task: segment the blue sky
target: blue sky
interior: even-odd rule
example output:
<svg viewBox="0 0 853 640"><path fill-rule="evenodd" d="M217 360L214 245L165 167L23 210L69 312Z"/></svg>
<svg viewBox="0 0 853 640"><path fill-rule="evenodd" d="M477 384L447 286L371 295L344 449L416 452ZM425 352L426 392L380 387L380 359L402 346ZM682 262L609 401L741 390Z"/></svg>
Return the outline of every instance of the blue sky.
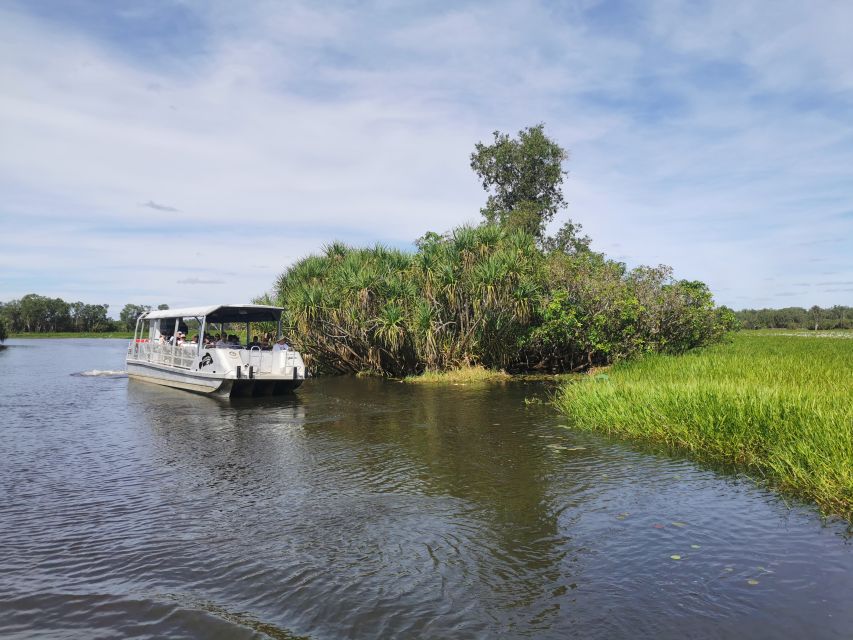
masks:
<svg viewBox="0 0 853 640"><path fill-rule="evenodd" d="M469 166L469 152L495 130L509 132L544 121L547 133L569 150L566 213L593 237L593 247L631 265L668 263L680 277L707 281L719 302L736 308L853 304L853 37L853 2L718 3L668 0L641 2L272 2L52 2L44 0L0 4L0 301L32 292L110 306L115 315L126 302L179 306L248 299L266 290L286 265L336 239L356 244L384 243L404 248L428 230L441 231L476 220L485 195Z"/></svg>

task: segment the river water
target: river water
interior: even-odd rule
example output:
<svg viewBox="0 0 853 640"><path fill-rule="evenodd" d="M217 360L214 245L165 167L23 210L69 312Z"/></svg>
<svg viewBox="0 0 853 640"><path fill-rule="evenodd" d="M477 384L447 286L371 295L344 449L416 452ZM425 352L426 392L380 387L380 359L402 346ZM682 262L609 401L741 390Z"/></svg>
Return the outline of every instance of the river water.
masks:
<svg viewBox="0 0 853 640"><path fill-rule="evenodd" d="M124 340L12 340L0 354L0 638L21 638L853 638L853 545L842 524L824 523L810 507L790 505L747 480L558 426L565 421L541 399L548 391L541 383L428 387L353 378L312 379L292 397L226 402L128 380L122 374Z"/></svg>

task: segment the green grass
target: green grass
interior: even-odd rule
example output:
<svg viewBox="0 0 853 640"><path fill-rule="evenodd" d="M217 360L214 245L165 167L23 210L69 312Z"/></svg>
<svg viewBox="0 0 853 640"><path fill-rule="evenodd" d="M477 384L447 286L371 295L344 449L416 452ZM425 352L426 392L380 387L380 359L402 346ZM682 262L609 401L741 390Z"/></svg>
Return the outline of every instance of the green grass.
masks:
<svg viewBox="0 0 853 640"><path fill-rule="evenodd" d="M503 371L487 369L481 366L471 366L445 371L429 371L419 375L404 378L404 382L420 384L469 384L489 382L503 382L511 380L512 376Z"/></svg>
<svg viewBox="0 0 853 640"><path fill-rule="evenodd" d="M842 337L814 338L741 332L729 342L681 356L654 356L615 366L608 371L562 387L555 402L576 427L661 445L705 462L735 466L761 478L780 491L815 501L824 513L839 515L853 522L853 340Z"/></svg>
<svg viewBox="0 0 853 640"><path fill-rule="evenodd" d="M9 335L9 338L20 339L68 338L100 338L133 339L134 332L118 331L113 332L56 332L34 333L14 333Z"/></svg>

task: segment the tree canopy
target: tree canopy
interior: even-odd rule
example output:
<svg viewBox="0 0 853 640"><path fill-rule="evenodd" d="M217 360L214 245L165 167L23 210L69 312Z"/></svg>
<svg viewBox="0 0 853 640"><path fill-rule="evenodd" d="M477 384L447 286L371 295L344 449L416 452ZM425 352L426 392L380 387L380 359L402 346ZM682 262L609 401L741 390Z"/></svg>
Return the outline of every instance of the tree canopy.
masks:
<svg viewBox="0 0 853 640"><path fill-rule="evenodd" d="M563 180L566 173L562 166L568 155L566 151L544 133L544 123L519 130L517 139L495 130L493 144L477 143L471 157L471 167L478 175L484 188L489 194L486 205L481 212L488 222L521 229L537 238L543 237L546 226L566 204L562 191Z"/></svg>
<svg viewBox="0 0 853 640"><path fill-rule="evenodd" d="M115 321L108 316L109 304L88 304L80 301L68 302L60 298L53 298L36 294L26 294L22 298L0 303L0 320L10 333L80 332L102 332L113 331L118 328L132 331L139 315L144 312L150 310L150 306L126 304L120 313L119 320ZM158 308L169 308L166 304Z"/></svg>
<svg viewBox="0 0 853 640"><path fill-rule="evenodd" d="M750 329L778 328L783 329L853 329L853 307L836 305L824 308L817 306L813 306L809 309L798 307L751 309L745 309L735 312L743 328Z"/></svg>

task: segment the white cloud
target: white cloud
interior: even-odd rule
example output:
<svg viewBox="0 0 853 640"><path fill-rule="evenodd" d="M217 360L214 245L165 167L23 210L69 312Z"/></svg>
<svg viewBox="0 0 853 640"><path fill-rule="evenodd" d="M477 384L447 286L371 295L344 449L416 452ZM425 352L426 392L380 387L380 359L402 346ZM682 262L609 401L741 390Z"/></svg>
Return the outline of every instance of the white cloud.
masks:
<svg viewBox="0 0 853 640"><path fill-rule="evenodd" d="M13 10L0 10L0 137L0 186L3 190L0 299L37 292L96 299L107 290L115 307L128 302L194 304L261 293L283 267L335 237L357 243L406 243L426 232L476 220L484 196L467 163L471 148L495 129L511 131L541 121L571 153L567 188L571 216L583 223L599 248L613 247L631 263L670 263L681 276L707 280L728 305L770 304L792 278L814 280L821 270L849 280L853 218L838 215L850 209L853 127L836 103L851 100L851 46L841 25L850 23L846 5L829 3L821 10L783 2L769 16L757 3L725 8L662 1L651 4L627 31L605 31L584 17L590 1L559 10L529 3L458 7L443 13L383 6L326 9L306 4L256 3L235 11L229 2L203 6L204 39L191 57L154 61L90 33ZM804 289L791 303L847 303L835 293ZM705 77L702 64L721 64L744 77Z"/></svg>

